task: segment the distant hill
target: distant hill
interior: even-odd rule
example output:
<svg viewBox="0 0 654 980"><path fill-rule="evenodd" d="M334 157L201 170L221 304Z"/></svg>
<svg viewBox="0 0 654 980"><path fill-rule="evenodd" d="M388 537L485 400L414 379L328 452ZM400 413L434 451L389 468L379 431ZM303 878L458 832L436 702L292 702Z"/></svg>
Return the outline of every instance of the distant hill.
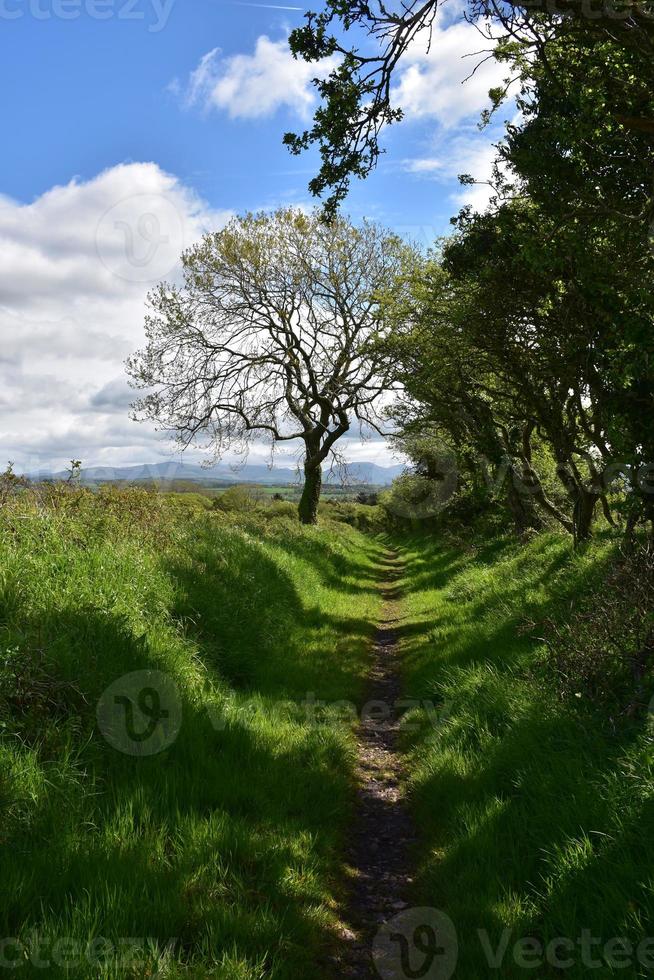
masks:
<svg viewBox="0 0 654 980"><path fill-rule="evenodd" d="M87 467L82 470L82 481L88 483L153 481L158 482L183 480L201 483L224 482L276 485L294 484L298 482L298 471L291 468L275 467L271 468L262 464L246 464L236 470L223 462L209 469L196 464L172 461L121 467ZM360 462L349 465L345 479L346 485L371 485L380 486L389 485L404 469L404 465L383 466L370 462ZM40 472L28 474L35 479L64 479L68 474L64 471L53 473ZM331 474L325 472L325 483L341 484L341 478L337 472Z"/></svg>

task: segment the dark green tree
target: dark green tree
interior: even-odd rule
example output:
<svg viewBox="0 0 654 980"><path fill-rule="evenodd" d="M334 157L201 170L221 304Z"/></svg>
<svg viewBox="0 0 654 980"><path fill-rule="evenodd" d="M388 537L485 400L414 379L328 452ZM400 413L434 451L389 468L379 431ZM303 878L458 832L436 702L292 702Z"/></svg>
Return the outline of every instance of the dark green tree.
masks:
<svg viewBox="0 0 654 980"><path fill-rule="evenodd" d="M381 151L380 135L384 127L403 118L402 107L392 103L392 83L407 50L431 37L439 0L388 5L380 0L326 0L321 11L307 13L305 24L291 33L290 46L295 56L311 63L338 54L341 60L327 78L314 81L321 99L311 128L300 134L286 133L285 142L295 154L314 144L320 149L321 167L309 186L315 195L329 193L325 207L332 214L345 197L352 177L365 177L376 164ZM533 65L548 74L553 84L568 92L570 84L588 92L587 67L606 73L595 100L607 120L626 129L654 136L654 117L643 94L654 89L654 0L538 0L532 4L501 3L496 0L469 0L461 16L475 23L498 59L507 63L507 84L521 77L528 88L533 80ZM557 53L569 46L584 51L583 63L562 69ZM626 75L617 64L621 58L639 68L624 86ZM506 86L490 93L489 108L499 105L506 93ZM608 65L604 51L608 45L616 54ZM614 79L611 75L612 67L618 68Z"/></svg>

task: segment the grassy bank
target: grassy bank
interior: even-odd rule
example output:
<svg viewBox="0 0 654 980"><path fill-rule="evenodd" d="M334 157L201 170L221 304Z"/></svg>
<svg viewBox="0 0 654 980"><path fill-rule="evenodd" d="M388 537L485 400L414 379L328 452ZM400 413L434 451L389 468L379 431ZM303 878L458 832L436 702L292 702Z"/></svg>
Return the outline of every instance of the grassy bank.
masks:
<svg viewBox="0 0 654 980"><path fill-rule="evenodd" d="M604 538L582 554L574 555L566 538L542 534L525 546L507 539L461 544L417 537L400 542L407 564L403 629L407 694L441 705L440 724L426 723L405 736L410 758L412 799L421 839L417 853L416 902L443 910L454 922L459 942L457 977L470 980L490 976L652 976L654 943L638 945L654 934L654 747L647 717L628 718L589 701L581 692L562 698L546 666L538 626L545 618L565 620L582 596L600 588L615 548ZM565 940L546 950L547 944L560 936ZM498 954L490 961L484 947Z"/></svg>
<svg viewBox="0 0 654 980"><path fill-rule="evenodd" d="M315 726L297 705L310 691L327 700L357 698L380 602L374 583L379 546L350 527L326 520L320 529L301 529L284 513L241 517L172 506L143 493L53 491L53 501L36 503L25 494L0 517L0 805L2 812L0 870L0 936L19 940L2 945L2 965L17 976L146 977L294 978L320 976L319 960L335 919L343 837L351 806L352 741L347 726ZM105 689L133 671L153 671L138 722L126 730L127 706L108 698L120 730L104 738L95 714ZM166 710L164 750L148 755L130 733L147 734L150 717L156 722Z"/></svg>

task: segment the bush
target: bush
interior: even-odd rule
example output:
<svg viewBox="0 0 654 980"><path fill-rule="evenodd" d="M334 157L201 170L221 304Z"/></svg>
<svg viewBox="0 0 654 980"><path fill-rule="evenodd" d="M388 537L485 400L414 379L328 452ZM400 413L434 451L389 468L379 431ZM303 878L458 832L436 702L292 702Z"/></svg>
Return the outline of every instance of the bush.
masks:
<svg viewBox="0 0 654 980"><path fill-rule="evenodd" d="M263 505L265 498L262 490L256 487L237 485L227 489L216 498L213 505L215 509L228 513L250 513L256 511Z"/></svg>
<svg viewBox="0 0 654 980"><path fill-rule="evenodd" d="M547 662L555 671L562 695L584 695L593 699L616 703L630 714L646 704L645 687L651 688L654 677L654 556L649 548L642 546L634 554L620 556L597 587L578 599L571 617L561 626L551 619L545 622L545 638L547 649Z"/></svg>
<svg viewBox="0 0 654 980"><path fill-rule="evenodd" d="M387 528L388 524L386 513L381 506L362 505L357 503L342 501L328 500L324 503L330 507L328 517L364 532L379 532Z"/></svg>
<svg viewBox="0 0 654 980"><path fill-rule="evenodd" d="M269 516L276 518L285 517L298 520L298 509L297 505L291 501L287 501L282 498L277 500L277 494L269 507L268 512Z"/></svg>
<svg viewBox="0 0 654 980"><path fill-rule="evenodd" d="M212 509L214 502L211 498L199 493L182 491L183 492L173 492L162 495L167 504L176 509L184 512L201 513Z"/></svg>

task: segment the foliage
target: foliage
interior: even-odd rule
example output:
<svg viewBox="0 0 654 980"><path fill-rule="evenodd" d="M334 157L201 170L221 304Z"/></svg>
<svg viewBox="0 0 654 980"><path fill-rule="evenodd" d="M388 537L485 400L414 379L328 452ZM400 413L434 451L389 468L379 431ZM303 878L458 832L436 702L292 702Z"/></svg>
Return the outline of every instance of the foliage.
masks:
<svg viewBox="0 0 654 980"><path fill-rule="evenodd" d="M547 648L547 662L554 668L559 688L564 695L586 696L605 703L611 711L634 713L646 708L651 696L654 650L654 557L648 545L641 543L628 554L622 555L603 579L601 589L577 597L573 613L561 624L551 619L535 625L544 635Z"/></svg>
<svg viewBox="0 0 654 980"><path fill-rule="evenodd" d="M10 499L15 495L18 490L27 486L28 482L25 478L18 475L14 472L13 463L9 462L5 471L0 474L0 507L5 506Z"/></svg>
<svg viewBox="0 0 654 980"><path fill-rule="evenodd" d="M654 444L645 420L654 400L652 333L654 306L647 284L654 273L654 254L647 241L652 153L643 134L627 134L605 115L605 105L593 102L591 89L573 88L572 81L590 56L582 42L549 46L556 77L541 64L531 65L521 101L525 122L511 128L502 152L516 179L503 179L505 198L483 215L464 210L458 218L456 233L428 258L404 269L396 286L387 293L388 315L398 324L392 341L408 397L394 410L404 439L424 438L431 432L456 452L463 468L487 465L495 484L504 470L508 501L518 529L542 527L544 516L555 519L581 542L589 537L599 502L608 521L614 520L609 492L627 488L628 534L637 522L651 519L653 499L647 474L654 458ZM593 48L593 57L604 57L613 66L612 81L617 86L621 71L626 90L632 83L636 54L619 56L609 42ZM553 494L536 461L544 456L552 458L561 488ZM558 82L567 70L571 88L562 90Z"/></svg>
<svg viewBox="0 0 654 980"><path fill-rule="evenodd" d="M394 353L406 395L393 412L418 473L429 480L419 440L434 439L456 454L472 495L484 496L477 473L488 472L493 488L502 485L517 531L537 530L555 520L581 543L590 537L599 506L609 523L625 515L628 538L638 524L654 519L651 473L654 455L650 418L654 400L654 306L650 284L654 275L652 174L654 170L654 17L650 5L622 4L596 10L574 0L556 11L482 2L471 2L463 12L491 42L492 55L507 65L519 111L499 147L493 178L494 195L484 215L465 207L456 220L456 233L425 260L409 253L397 279L384 292L387 318L396 325L387 347ZM326 80L317 82L322 99L312 131L286 139L296 152L315 142L321 146L322 169L311 185L314 192L332 191L325 208L334 214L352 175L365 176L378 158L380 130L402 114L391 102L392 81L409 46L429 40L437 18L437 4L409 5L397 11L380 4L326 2L321 12L308 14L306 24L291 35L291 50L310 61L338 53L342 60ZM349 31L368 33L370 45L349 45ZM507 87L489 93L494 109L507 97ZM552 485L550 463L559 482Z"/></svg>
<svg viewBox="0 0 654 980"><path fill-rule="evenodd" d="M594 5L585 0L564 0L560 4L500 4L492 0L469 0L460 11L461 18L476 25L483 50L471 51L479 63L490 56L507 65L506 83L489 93L489 107L481 117L487 121L517 79L529 83L535 66L564 97L571 92L585 110L589 101L603 114L600 125L620 128L622 137L631 132L646 134L651 145L654 123L647 104L653 88L654 10L650 0ZM336 64L326 78L314 80L320 99L311 128L300 134L287 133L283 142L297 155L317 143L322 165L309 186L315 196L330 192L324 205L328 215L333 215L346 196L352 177L366 177L377 163L381 151L380 134L385 127L403 118L402 106L395 104L393 83L407 51L439 44L433 29L438 26L440 8L436 0L395 6L363 0L325 0L321 10L307 13L305 25L292 31L289 44L294 55L310 63L337 56ZM584 54L572 72L558 62L557 53L569 48ZM626 83L621 67L628 64L631 72ZM605 49L611 49L611 61L606 65Z"/></svg>
<svg viewBox="0 0 654 980"><path fill-rule="evenodd" d="M265 498L261 491L255 486L244 486L238 485L228 489L219 495L215 500L213 505L214 509L226 512L249 513L253 512L260 508Z"/></svg>

